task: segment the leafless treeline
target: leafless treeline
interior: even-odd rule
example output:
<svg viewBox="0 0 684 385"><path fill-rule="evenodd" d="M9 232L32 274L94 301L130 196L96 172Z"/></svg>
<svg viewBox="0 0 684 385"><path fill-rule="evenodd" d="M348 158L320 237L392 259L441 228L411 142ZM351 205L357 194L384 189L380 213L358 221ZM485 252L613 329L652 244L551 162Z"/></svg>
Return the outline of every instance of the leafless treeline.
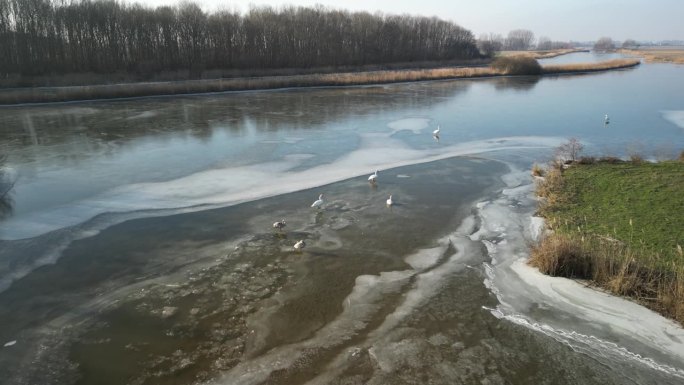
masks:
<svg viewBox="0 0 684 385"><path fill-rule="evenodd" d="M534 32L523 29L518 29L509 32L508 36L505 39L502 35L491 33L481 35L477 42L480 51L489 56L493 55L495 52L503 50L522 51L535 48L534 41L535 41ZM537 50L552 50L573 48L573 44L569 42L557 41L553 41L549 38L545 36L540 36L536 45Z"/></svg>
<svg viewBox="0 0 684 385"><path fill-rule="evenodd" d="M435 18L373 14L330 9L319 6L312 8L290 6L276 9L269 7L253 7L245 14L235 11L204 12L197 4L187 2L173 7L165 6L154 9L135 4L129 5L110 0L0 0L0 77L11 74L36 75L92 72L99 73L121 72L150 73L158 71L190 70L196 76L206 69L301 68L474 58L480 56L471 32L453 23Z"/></svg>

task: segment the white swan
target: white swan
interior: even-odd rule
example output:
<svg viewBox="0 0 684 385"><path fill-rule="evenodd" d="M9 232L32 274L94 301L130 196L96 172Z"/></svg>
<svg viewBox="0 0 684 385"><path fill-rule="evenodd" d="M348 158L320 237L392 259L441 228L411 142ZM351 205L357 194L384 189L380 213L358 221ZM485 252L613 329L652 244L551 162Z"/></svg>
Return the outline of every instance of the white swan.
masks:
<svg viewBox="0 0 684 385"><path fill-rule="evenodd" d="M368 181L371 183L375 183L377 179L378 173L377 169L374 174L373 174L368 177Z"/></svg>
<svg viewBox="0 0 684 385"><path fill-rule="evenodd" d="M609 116L606 114L604 118L604 122L607 123L609 123Z"/></svg>
<svg viewBox="0 0 684 385"><path fill-rule="evenodd" d="M276 221L278 222L273 223L273 228L277 229L278 230L282 230L285 226L286 228L286 222L283 218L281 221Z"/></svg>
<svg viewBox="0 0 684 385"><path fill-rule="evenodd" d="M389 195L389 197L386 201L387 206L392 206L393 204L392 195Z"/></svg>
<svg viewBox="0 0 684 385"><path fill-rule="evenodd" d="M440 126L438 125L437 129L432 132L433 136L438 137L440 133Z"/></svg>
<svg viewBox="0 0 684 385"><path fill-rule="evenodd" d="M306 247L306 242L305 244L304 240L299 240L299 241L295 243L293 247L294 247L295 250L300 251L304 248Z"/></svg>
<svg viewBox="0 0 684 385"><path fill-rule="evenodd" d="M311 207L314 208L319 208L322 206L323 202L323 194L320 194L318 199L314 202L312 203Z"/></svg>

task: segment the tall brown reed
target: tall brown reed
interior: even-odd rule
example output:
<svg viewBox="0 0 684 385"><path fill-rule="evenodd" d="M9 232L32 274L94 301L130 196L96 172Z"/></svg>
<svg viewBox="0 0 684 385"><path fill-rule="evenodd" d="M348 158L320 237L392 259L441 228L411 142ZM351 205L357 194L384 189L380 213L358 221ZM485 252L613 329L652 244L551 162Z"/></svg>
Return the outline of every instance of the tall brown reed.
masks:
<svg viewBox="0 0 684 385"><path fill-rule="evenodd" d="M542 71L545 74L572 73L577 72L593 72L634 67L640 64L640 60L636 59L616 59L607 61L595 63L581 63L569 64L549 65L543 66Z"/></svg>

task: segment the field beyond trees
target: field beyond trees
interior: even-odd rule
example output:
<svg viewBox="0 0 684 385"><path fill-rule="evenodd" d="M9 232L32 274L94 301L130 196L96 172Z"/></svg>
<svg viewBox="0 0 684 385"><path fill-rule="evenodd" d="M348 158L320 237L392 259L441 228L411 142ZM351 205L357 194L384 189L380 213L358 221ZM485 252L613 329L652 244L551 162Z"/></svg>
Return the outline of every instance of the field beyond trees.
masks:
<svg viewBox="0 0 684 385"><path fill-rule="evenodd" d="M653 163L645 162L636 157L631 163L610 158L601 161L585 158L576 162L563 172L556 168L549 170L538 186L537 191L540 198L539 213L553 232L532 249L530 264L547 274L588 280L613 293L627 296L684 324L684 220L684 161L672 161Z"/></svg>

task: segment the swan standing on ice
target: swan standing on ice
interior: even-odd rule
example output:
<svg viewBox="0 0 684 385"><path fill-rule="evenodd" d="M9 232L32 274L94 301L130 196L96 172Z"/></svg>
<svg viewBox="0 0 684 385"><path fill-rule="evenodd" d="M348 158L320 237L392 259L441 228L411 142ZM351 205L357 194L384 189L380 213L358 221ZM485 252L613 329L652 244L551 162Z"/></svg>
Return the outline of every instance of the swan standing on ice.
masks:
<svg viewBox="0 0 684 385"><path fill-rule="evenodd" d="M278 222L273 223L273 228L274 228L280 231L281 230L285 227L286 227L286 222L283 218L281 221L276 221Z"/></svg>
<svg viewBox="0 0 684 385"><path fill-rule="evenodd" d="M440 126L438 125L437 129L432 132L433 136L438 138L440 133Z"/></svg>
<svg viewBox="0 0 684 385"><path fill-rule="evenodd" d="M305 244L304 240L300 240L293 245L295 246L293 246L296 251L300 251L304 248L306 247L306 242Z"/></svg>
<svg viewBox="0 0 684 385"><path fill-rule="evenodd" d="M390 207L393 205L392 195L389 195L389 197L386 202L387 206Z"/></svg>
<svg viewBox="0 0 684 385"><path fill-rule="evenodd" d="M378 173L377 169L374 174L373 174L368 177L368 181L372 184L376 183L377 178L378 174Z"/></svg>
<svg viewBox="0 0 684 385"><path fill-rule="evenodd" d="M608 114L606 114L604 118L604 124L609 124L610 122Z"/></svg>
<svg viewBox="0 0 684 385"><path fill-rule="evenodd" d="M320 194L318 199L310 206L313 208L319 208L322 206L323 202L323 194Z"/></svg>

